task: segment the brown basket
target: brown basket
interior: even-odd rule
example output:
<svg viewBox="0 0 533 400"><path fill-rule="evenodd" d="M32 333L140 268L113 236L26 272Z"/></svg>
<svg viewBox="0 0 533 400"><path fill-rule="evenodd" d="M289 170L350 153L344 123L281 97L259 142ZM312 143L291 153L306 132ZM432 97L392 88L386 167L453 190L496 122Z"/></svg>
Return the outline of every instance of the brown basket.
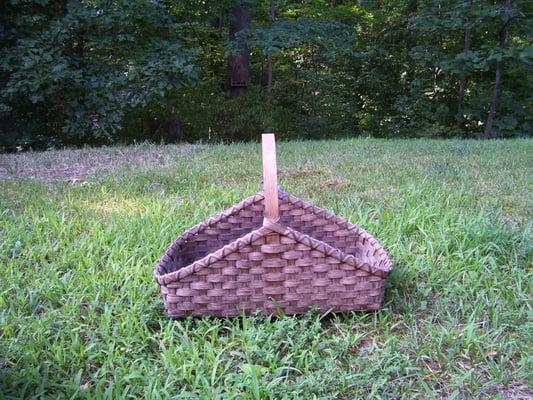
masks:
<svg viewBox="0 0 533 400"><path fill-rule="evenodd" d="M323 311L377 310L381 305L387 277L392 267L392 262L383 247L366 231L335 215L283 192L278 193L277 183L274 135L264 134L263 142L264 191L249 198L187 231L172 244L156 265L155 279L160 284L167 313L171 318L192 315L234 316L243 312L252 313L258 310L266 314L273 314L279 308L288 314L302 313L314 306Z"/></svg>

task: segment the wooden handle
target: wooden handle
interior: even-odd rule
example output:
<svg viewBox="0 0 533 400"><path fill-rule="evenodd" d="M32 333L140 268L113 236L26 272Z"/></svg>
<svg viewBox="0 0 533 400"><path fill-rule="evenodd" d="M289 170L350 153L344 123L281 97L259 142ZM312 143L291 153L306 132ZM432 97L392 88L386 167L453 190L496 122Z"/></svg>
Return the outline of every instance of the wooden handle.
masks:
<svg viewBox="0 0 533 400"><path fill-rule="evenodd" d="M271 133L262 134L262 150L263 172L263 190L265 198L265 205L264 218L275 221L279 220L278 194L277 179L276 149L275 146L275 135Z"/></svg>

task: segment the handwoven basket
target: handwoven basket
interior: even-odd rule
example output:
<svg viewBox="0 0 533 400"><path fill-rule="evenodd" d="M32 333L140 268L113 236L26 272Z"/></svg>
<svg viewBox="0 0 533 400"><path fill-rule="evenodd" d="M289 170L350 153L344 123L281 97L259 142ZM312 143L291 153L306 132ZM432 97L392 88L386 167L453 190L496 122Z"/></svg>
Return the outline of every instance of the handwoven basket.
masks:
<svg viewBox="0 0 533 400"><path fill-rule="evenodd" d="M279 308L288 314L300 314L314 306L324 311L376 310L381 306L387 277L392 268L392 262L383 247L366 231L331 213L278 190L277 183L274 135L263 134L263 149L264 192L250 197L192 228L176 239L156 265L155 278L160 285L167 314L171 317L181 317L191 315L235 316L243 312L252 313L258 310L265 314L274 314Z"/></svg>

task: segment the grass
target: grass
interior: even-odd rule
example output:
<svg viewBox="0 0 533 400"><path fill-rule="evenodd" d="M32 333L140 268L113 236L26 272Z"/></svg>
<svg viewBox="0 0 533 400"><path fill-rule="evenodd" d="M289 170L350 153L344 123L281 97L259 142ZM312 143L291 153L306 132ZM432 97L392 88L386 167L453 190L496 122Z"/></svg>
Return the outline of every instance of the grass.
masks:
<svg viewBox="0 0 533 400"><path fill-rule="evenodd" d="M152 277L154 264L172 240L184 230L259 189L261 163L258 144L222 146L140 146L0 156L4 179L0 183L0 398L146 398L150 399L377 398L531 398L532 344L531 304L533 245L533 141L525 139L503 141L359 140L279 143L278 158L281 180L288 192L331 210L370 231L382 242L395 262L381 312L334 315L313 311L301 317L169 320L164 317L159 290Z"/></svg>

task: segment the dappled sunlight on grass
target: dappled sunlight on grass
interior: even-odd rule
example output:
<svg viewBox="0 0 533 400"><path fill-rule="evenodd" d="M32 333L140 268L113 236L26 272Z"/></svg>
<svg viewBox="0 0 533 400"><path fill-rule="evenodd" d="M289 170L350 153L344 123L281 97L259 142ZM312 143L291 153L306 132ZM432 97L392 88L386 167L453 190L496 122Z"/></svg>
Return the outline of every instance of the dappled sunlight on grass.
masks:
<svg viewBox="0 0 533 400"><path fill-rule="evenodd" d="M116 213L125 216L132 216L138 214L142 214L146 211L146 207L144 204L143 199L123 199L113 198L94 202L90 202L86 205L88 209L102 215L106 215L112 213Z"/></svg>

